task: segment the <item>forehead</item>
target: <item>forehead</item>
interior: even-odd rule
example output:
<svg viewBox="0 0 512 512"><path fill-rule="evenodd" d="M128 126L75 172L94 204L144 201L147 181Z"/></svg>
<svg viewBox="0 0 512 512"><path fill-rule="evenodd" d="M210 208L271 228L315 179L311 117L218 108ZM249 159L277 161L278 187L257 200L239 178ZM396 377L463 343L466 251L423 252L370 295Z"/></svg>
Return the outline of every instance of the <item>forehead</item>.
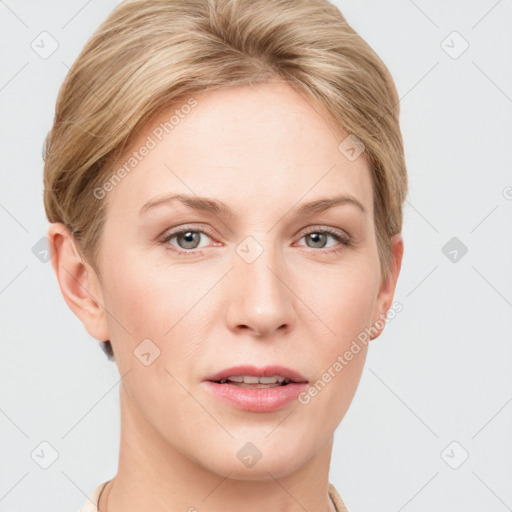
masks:
<svg viewBox="0 0 512 512"><path fill-rule="evenodd" d="M325 114L284 82L272 82L253 86L230 87L194 95L154 115L141 129L127 151L114 166L114 171L122 167L129 168L127 175L109 194L110 209L139 210L149 199L167 192L193 194L214 197L234 207L262 209L291 206L300 201L346 193L354 196L372 213L372 186L370 172L364 154L352 162L338 146L348 134L341 130L336 134L332 132Z"/></svg>

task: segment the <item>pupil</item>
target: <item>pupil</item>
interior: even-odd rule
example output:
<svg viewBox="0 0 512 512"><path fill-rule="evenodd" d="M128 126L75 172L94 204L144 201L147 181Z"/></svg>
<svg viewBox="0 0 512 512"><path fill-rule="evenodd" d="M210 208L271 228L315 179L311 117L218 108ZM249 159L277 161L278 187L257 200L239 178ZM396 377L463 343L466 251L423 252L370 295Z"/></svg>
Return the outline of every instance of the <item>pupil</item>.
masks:
<svg viewBox="0 0 512 512"><path fill-rule="evenodd" d="M314 247L322 247L325 245L325 241L326 235L322 233L313 233L309 235L309 236L313 243L318 245L314 245Z"/></svg>
<svg viewBox="0 0 512 512"><path fill-rule="evenodd" d="M193 248L197 247L198 241L198 233L192 232L186 232L180 237L184 240L185 248Z"/></svg>

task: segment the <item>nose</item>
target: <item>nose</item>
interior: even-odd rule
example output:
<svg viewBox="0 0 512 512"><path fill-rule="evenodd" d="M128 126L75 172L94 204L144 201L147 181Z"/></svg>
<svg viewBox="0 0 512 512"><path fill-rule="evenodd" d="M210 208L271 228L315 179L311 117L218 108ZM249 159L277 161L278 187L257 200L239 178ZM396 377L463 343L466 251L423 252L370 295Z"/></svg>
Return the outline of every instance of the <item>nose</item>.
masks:
<svg viewBox="0 0 512 512"><path fill-rule="evenodd" d="M279 333L283 334L290 331L296 322L296 312L294 306L294 296L292 278L281 255L267 246L257 259L249 263L237 254L234 254L234 264L229 276L229 302L227 306L226 320L230 329L237 332L256 337L270 337Z"/></svg>

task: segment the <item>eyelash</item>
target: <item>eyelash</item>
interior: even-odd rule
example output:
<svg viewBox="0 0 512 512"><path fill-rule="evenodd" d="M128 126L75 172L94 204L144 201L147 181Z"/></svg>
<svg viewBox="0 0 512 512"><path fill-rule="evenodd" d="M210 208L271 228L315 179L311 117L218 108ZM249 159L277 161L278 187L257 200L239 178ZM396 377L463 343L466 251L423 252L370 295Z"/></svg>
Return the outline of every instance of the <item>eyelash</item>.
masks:
<svg viewBox="0 0 512 512"><path fill-rule="evenodd" d="M335 248L323 249L321 248L317 249L305 246L306 248L316 252L321 252L329 254L333 253L337 253L353 245L353 238L349 235L343 235L331 228L325 227L321 229L314 229L302 234L300 240L306 236L312 234L325 234L329 235L342 245ZM201 233L213 239L213 236L205 230L197 229L190 227L185 227L167 234L161 239L161 243L166 246L165 249L180 255L189 256L195 256L202 253L202 249L192 249L188 250L178 249L176 247L169 244L170 240L177 236L188 232Z"/></svg>

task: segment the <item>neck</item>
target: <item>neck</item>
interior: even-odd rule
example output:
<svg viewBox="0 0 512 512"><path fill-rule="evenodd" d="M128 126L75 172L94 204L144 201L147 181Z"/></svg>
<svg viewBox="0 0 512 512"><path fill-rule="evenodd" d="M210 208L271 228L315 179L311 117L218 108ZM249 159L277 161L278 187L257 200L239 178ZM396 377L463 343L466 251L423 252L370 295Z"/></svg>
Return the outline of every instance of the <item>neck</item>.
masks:
<svg viewBox="0 0 512 512"><path fill-rule="evenodd" d="M242 509L247 512L274 510L281 512L297 512L307 510L322 512L335 512L328 495L329 469L333 437L302 467L290 474L274 475L266 470L254 480L230 478L231 471L220 474L189 458L179 451L179 447L172 446L157 432L151 427L130 400L121 383L121 439L118 472L101 497L98 509L105 511L105 503L108 498L108 512L178 511L199 512L206 509L210 512L233 512Z"/></svg>

